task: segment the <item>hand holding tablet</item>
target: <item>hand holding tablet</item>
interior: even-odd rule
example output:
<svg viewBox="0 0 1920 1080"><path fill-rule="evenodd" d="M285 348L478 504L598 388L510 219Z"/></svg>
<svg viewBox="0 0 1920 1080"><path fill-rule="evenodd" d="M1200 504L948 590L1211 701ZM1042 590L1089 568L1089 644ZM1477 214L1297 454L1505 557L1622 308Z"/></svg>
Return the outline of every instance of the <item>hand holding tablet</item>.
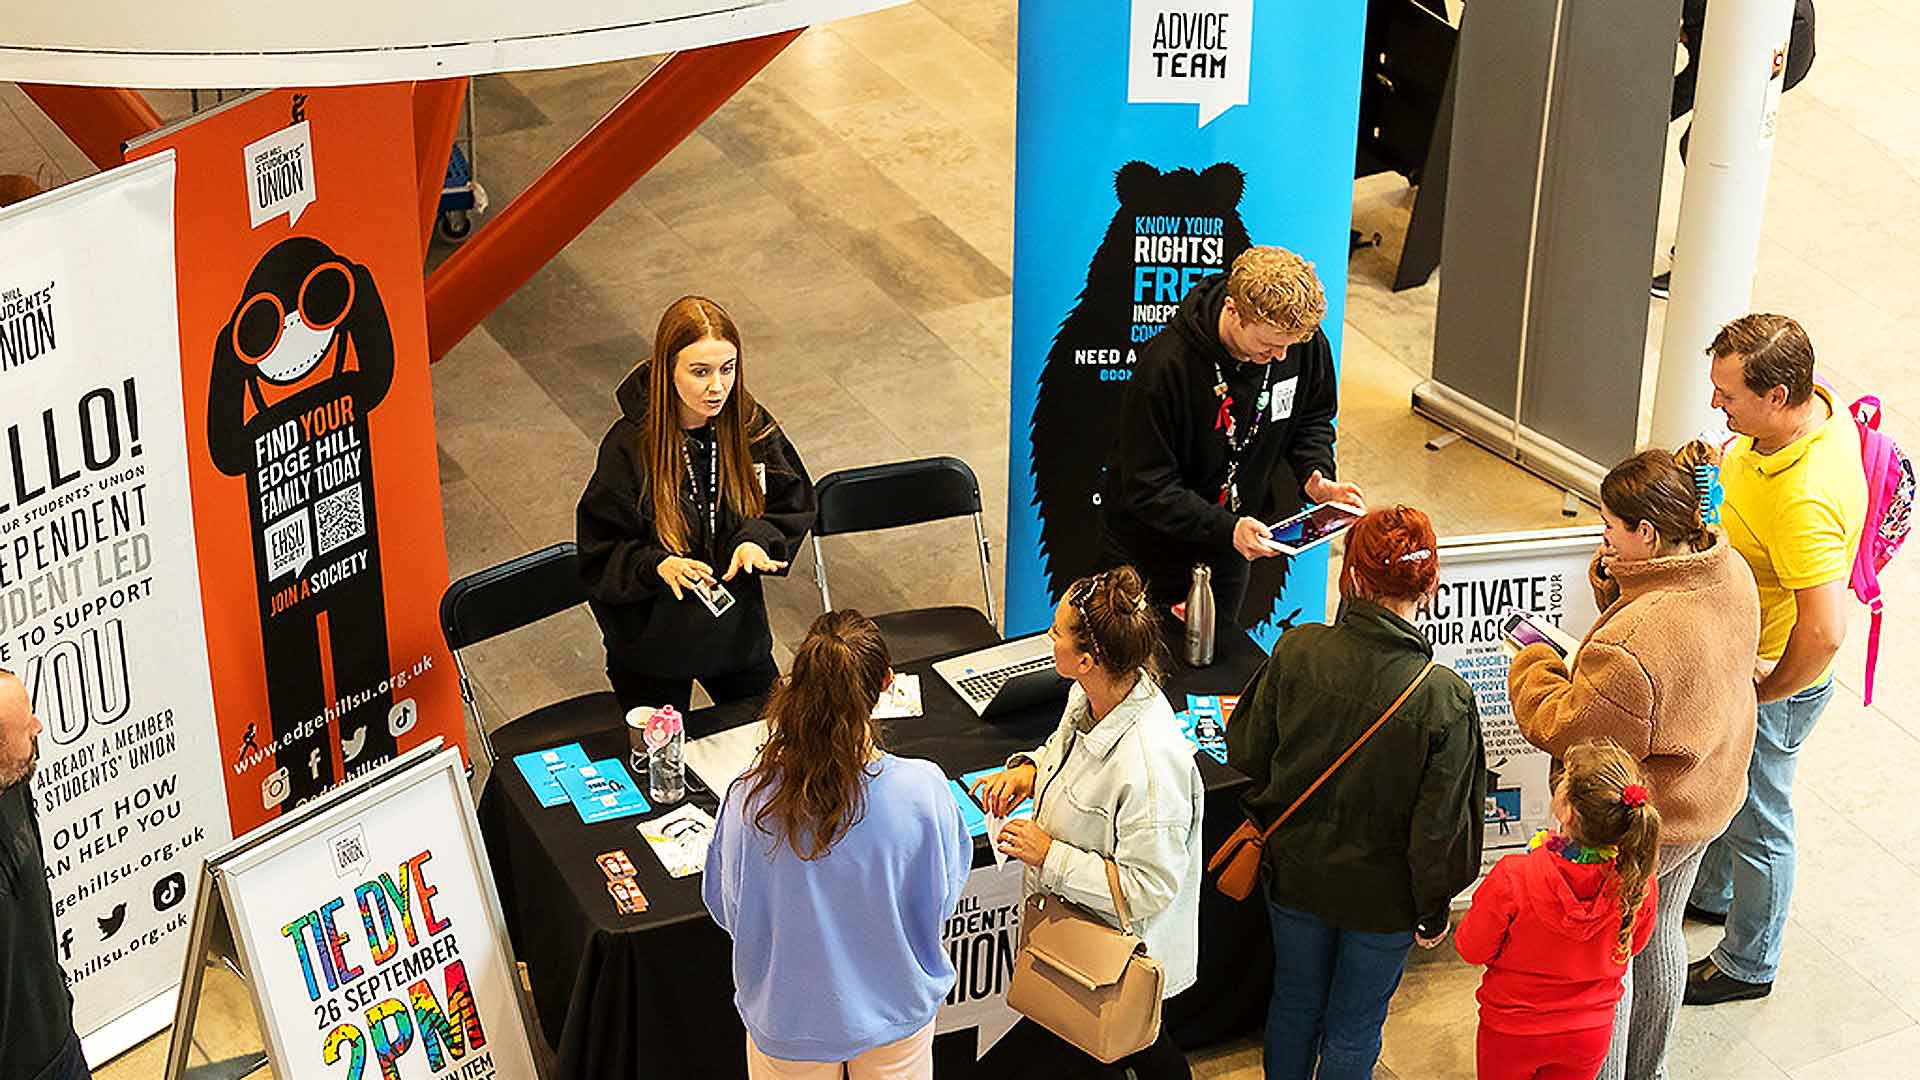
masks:
<svg viewBox="0 0 1920 1080"><path fill-rule="evenodd" d="M1361 507L1343 503L1332 502L1313 505L1269 528L1267 539L1280 554L1296 555L1328 541L1349 528L1366 513Z"/></svg>

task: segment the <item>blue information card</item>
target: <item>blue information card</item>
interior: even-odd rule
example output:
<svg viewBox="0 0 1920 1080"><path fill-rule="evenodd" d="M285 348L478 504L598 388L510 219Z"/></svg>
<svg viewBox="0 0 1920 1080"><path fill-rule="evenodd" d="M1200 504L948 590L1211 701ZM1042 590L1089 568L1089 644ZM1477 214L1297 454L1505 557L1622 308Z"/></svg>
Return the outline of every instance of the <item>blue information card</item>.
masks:
<svg viewBox="0 0 1920 1080"><path fill-rule="evenodd" d="M560 783L584 823L589 824L644 813L651 809L649 802L641 793L624 763L617 759L605 759L581 766L560 776Z"/></svg>
<svg viewBox="0 0 1920 1080"><path fill-rule="evenodd" d="M579 743L571 743L549 749L515 755L514 762L543 807L561 806L569 801L559 779L561 775L588 764L588 758Z"/></svg>

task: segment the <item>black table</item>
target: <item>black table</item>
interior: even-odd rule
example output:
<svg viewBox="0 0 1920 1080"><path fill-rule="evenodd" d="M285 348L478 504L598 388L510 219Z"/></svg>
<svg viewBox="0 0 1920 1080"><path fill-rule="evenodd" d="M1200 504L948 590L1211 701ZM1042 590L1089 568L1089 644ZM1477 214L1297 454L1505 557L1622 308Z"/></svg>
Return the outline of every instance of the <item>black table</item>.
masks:
<svg viewBox="0 0 1920 1080"><path fill-rule="evenodd" d="M593 694L550 706L504 726L492 737L500 756L480 800L479 816L514 949L528 967L538 1019L559 1060L561 1078L745 1078L744 1031L732 1002L731 942L703 908L700 875L671 879L635 828L641 817L584 826L570 805L542 808L510 758L516 753L579 741L591 760L628 757L624 722L611 694ZM1166 1005L1164 1018L1182 1047L1196 1049L1254 1030L1262 1021L1271 978L1271 946L1263 904L1228 901L1208 884L1202 892L1199 982ZM1011 752L1038 746L1059 724L1057 703L986 723L974 715L927 661L901 667L921 677L924 716L887 722L887 748L898 755L931 759L951 776L1001 764ZM935 1040L937 1076L1060 1079L1064 1043L1024 1020L977 1062L974 1030L945 1033ZM1243 632L1223 627L1215 664L1201 670L1173 661L1166 694L1180 708L1186 694L1238 693L1265 657ZM1237 798L1247 779L1204 754L1196 754L1207 795L1203 832L1206 852L1213 851L1242 820ZM650 907L638 916L616 914L594 855L614 848L629 852ZM760 702L742 702L695 711L687 720L689 739L756 719ZM688 797L710 813L718 808L713 794L697 789ZM984 838L976 843L976 867L993 862Z"/></svg>

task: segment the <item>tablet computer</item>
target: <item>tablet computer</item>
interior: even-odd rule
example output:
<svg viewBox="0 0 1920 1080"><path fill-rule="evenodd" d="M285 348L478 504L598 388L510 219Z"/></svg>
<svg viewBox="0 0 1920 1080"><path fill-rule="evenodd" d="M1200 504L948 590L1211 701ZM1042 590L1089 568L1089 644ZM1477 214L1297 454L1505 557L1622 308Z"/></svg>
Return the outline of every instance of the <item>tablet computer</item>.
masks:
<svg viewBox="0 0 1920 1080"><path fill-rule="evenodd" d="M1340 503L1326 503L1310 506L1295 515L1269 527L1269 539L1286 555L1297 555L1334 537L1364 516L1365 511L1360 508Z"/></svg>

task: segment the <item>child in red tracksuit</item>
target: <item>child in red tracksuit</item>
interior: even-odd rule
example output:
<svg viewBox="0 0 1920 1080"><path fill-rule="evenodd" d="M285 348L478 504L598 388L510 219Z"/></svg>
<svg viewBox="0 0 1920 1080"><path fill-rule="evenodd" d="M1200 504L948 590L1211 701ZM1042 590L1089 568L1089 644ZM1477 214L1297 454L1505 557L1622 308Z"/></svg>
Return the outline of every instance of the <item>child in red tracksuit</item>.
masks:
<svg viewBox="0 0 1920 1080"><path fill-rule="evenodd" d="M1636 760L1609 739L1583 741L1567 752L1551 805L1562 831L1537 833L1528 852L1501 858L1480 886L1456 935L1456 949L1465 960L1488 966L1479 991L1478 1077L1482 1080L1593 1080L1605 1058L1628 959L1647 944L1655 920L1660 822Z"/></svg>

